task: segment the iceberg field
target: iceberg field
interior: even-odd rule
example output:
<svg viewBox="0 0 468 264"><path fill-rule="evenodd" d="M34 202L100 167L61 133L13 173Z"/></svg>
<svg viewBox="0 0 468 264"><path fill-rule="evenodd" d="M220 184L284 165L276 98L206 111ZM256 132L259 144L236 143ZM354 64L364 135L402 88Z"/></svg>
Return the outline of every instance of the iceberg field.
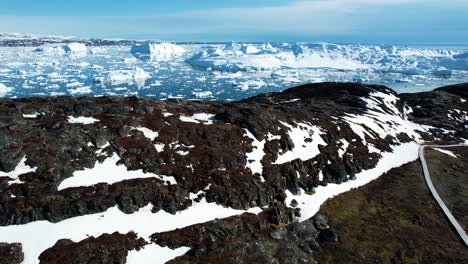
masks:
<svg viewBox="0 0 468 264"><path fill-rule="evenodd" d="M79 43L74 40L62 39L70 42L47 44L36 47L0 47L0 97L17 97L53 95L90 96L114 95L121 96L138 96L163 99L170 98L181 98L199 100L237 100L261 93L279 91L304 83L329 81L348 82L359 82L385 85L399 92L427 91L437 87L457 83L468 82L468 46L452 46L444 47L388 45L356 45L324 43L206 43L164 43L142 42L133 45L95 46L91 43Z"/></svg>

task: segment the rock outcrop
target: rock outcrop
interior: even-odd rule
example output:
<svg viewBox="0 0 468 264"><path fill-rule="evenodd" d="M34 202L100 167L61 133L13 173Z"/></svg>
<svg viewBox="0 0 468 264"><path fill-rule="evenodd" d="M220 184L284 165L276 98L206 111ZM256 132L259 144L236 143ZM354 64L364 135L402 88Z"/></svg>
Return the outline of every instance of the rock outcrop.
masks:
<svg viewBox="0 0 468 264"><path fill-rule="evenodd" d="M314 193L316 188L356 180L361 172L375 168L385 155L399 146L425 141L448 143L459 142L467 138L468 110L465 91L468 86L462 85L420 94L398 94L383 86L342 83L324 83L300 86L278 93L265 94L232 103L173 100L162 101L137 98L100 97L96 98L74 98L66 97L44 98L0 99L0 226L25 224L45 220L55 223L75 217L100 213L114 207L129 215L150 204L153 213L163 212L175 214L203 201L239 210L262 207L263 212L257 215L248 214L187 227L174 231L154 233L152 242L162 246L191 248L188 254L201 263L214 262L234 256L246 256L236 263L259 261L282 263L287 259L292 263L313 263L311 251L320 251L320 243L336 243L340 237L321 215L301 223L295 223L300 216L302 204L294 200L286 204L287 198ZM114 262L119 263L126 257L126 252L143 246L135 236L111 234L76 242L60 241L40 256L43 263L58 263L74 255L62 255L64 250L78 250L77 263L86 263L102 243L113 242L102 263ZM142 177L112 180L113 169L139 173ZM180 257L174 263L186 263L195 259ZM249 258L251 252L261 252L259 259ZM95 169L109 163L109 168Z"/></svg>

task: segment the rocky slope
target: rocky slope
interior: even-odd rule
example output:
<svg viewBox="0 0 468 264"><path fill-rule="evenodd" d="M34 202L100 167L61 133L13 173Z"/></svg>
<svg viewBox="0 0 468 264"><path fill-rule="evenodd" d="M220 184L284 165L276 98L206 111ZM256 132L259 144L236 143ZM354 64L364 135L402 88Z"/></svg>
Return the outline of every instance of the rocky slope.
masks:
<svg viewBox="0 0 468 264"><path fill-rule="evenodd" d="M164 261L185 253L204 263L234 260L241 263L263 260L275 263L310 263L314 261L311 252L320 250L322 243L334 243L339 236L323 217L315 215L321 203L332 196L364 184L390 169L416 159L418 142L461 142L467 137L468 105L465 91L468 85L440 89L427 93L398 95L387 87L346 83L324 83L300 86L278 93L265 94L234 103L169 100L165 101L113 97L83 98L56 97L48 98L0 99L0 242L23 244L25 263L57 263L70 256L78 263L89 263L101 243L106 244L107 251L97 263L130 263L139 257L138 251L153 257L163 249L176 254ZM80 220L91 225L72 232L54 233L40 243L26 234L48 227L59 230L79 225ZM89 227L100 222L105 223L106 230ZM183 256L176 261L194 262L191 258ZM152 217L163 220L139 222ZM77 251L65 257L62 251ZM284 240L290 241L290 247L284 248ZM6 250L18 247L5 244Z"/></svg>

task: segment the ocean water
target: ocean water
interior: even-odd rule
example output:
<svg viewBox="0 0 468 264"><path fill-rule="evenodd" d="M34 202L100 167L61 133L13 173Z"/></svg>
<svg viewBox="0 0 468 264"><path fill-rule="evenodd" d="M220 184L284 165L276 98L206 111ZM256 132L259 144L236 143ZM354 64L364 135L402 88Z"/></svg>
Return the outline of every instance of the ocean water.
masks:
<svg viewBox="0 0 468 264"><path fill-rule="evenodd" d="M207 100L237 100L261 93L279 91L305 83L330 81L349 82L347 81L385 85L399 92L412 92L425 91L445 85L468 82L468 46L376 45L342 45L326 43L263 43L245 44L231 43L221 44L177 44L185 52L175 52L167 47L144 58L131 52L131 46L89 47L85 50L69 51L56 46L48 46L44 48L30 47L0 47L0 97L61 96L102 96L106 95L125 96L136 96L161 99L176 98Z"/></svg>

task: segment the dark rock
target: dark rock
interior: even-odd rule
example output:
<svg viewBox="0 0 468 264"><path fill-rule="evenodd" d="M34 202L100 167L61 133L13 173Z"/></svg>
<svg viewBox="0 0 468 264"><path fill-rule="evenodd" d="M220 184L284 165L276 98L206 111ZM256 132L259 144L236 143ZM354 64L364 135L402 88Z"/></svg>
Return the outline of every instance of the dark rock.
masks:
<svg viewBox="0 0 468 264"><path fill-rule="evenodd" d="M337 232L333 229L331 228L327 228L329 229L322 230L319 235L318 240L322 243L338 242L338 236Z"/></svg>
<svg viewBox="0 0 468 264"><path fill-rule="evenodd" d="M324 216L320 214L316 214L312 219L315 227L319 230L321 231L327 229L328 227L328 221L325 216Z"/></svg>
<svg viewBox="0 0 468 264"><path fill-rule="evenodd" d="M58 240L55 245L42 253L39 257L40 263L45 263L49 264L56 263L85 264L92 263L126 263L128 251L133 250L139 250L146 245L145 240L137 237L136 233L130 233L125 235L117 233L105 234L97 238L91 237L76 243L67 239Z"/></svg>
<svg viewBox="0 0 468 264"><path fill-rule="evenodd" d="M22 251L22 245L20 244L12 244L0 243L0 264L18 264L22 263L24 259L24 255Z"/></svg>

